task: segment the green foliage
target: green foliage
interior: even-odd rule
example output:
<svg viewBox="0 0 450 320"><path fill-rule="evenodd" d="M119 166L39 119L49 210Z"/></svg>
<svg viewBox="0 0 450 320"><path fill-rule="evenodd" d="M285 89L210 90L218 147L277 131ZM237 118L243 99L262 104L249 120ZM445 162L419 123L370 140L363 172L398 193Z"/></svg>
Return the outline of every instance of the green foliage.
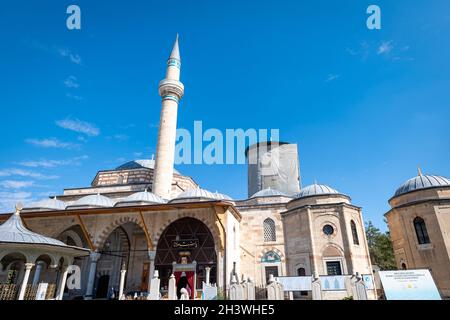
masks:
<svg viewBox="0 0 450 320"><path fill-rule="evenodd" d="M389 270L396 269L396 266L392 244L389 232L383 233L377 228L370 221L366 223L366 235L368 243L371 260L372 264L378 265L381 270Z"/></svg>
<svg viewBox="0 0 450 320"><path fill-rule="evenodd" d="M346 297L345 297L341 300L354 300L353 297L354 296L348 296Z"/></svg>

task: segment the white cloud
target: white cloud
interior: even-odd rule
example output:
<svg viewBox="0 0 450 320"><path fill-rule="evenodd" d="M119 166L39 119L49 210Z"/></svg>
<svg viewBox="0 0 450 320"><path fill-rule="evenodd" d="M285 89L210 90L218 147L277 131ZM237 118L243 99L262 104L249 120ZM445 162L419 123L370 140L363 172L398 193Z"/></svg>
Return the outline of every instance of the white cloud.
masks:
<svg viewBox="0 0 450 320"><path fill-rule="evenodd" d="M69 76L64 82L65 86L69 88L78 88L79 86L78 81L77 83L77 78L74 76Z"/></svg>
<svg viewBox="0 0 450 320"><path fill-rule="evenodd" d="M135 157L140 157L144 154L141 152L134 152L133 155Z"/></svg>
<svg viewBox="0 0 450 320"><path fill-rule="evenodd" d="M71 159L59 160L49 160L45 159L30 161L23 161L18 163L23 166L37 168L37 167L50 168L61 166L72 165L80 165L82 160L85 160L89 158L87 155L82 155L84 156L76 157Z"/></svg>
<svg viewBox="0 0 450 320"><path fill-rule="evenodd" d="M0 181L0 187L2 187L6 189L19 189L33 186L34 185L34 181L23 181L7 180L3 180L5 181Z"/></svg>
<svg viewBox="0 0 450 320"><path fill-rule="evenodd" d="M56 124L62 128L81 133L85 134L89 136L97 136L100 134L100 130L93 124L76 119L66 119L64 120L60 120L56 121Z"/></svg>
<svg viewBox="0 0 450 320"><path fill-rule="evenodd" d="M386 42L382 42L378 48L377 53L378 55L383 54L388 54L393 50L394 46L392 44L393 41L384 41Z"/></svg>
<svg viewBox="0 0 450 320"><path fill-rule="evenodd" d="M57 55L58 55L64 58L67 58L69 61L78 65L82 65L82 60L79 54L76 53L67 48L58 46L56 45L48 45L44 43L42 43L36 40L32 40L26 39L24 42L24 44L30 47L50 54Z"/></svg>
<svg viewBox="0 0 450 320"><path fill-rule="evenodd" d="M32 198L32 194L29 192L25 192L21 191L17 192L4 191L0 191L0 213L11 212L14 210L15 205L19 202L24 203L22 204L29 203L34 201L36 200Z"/></svg>
<svg viewBox="0 0 450 320"><path fill-rule="evenodd" d="M0 177L19 176L45 180L58 179L59 177L55 175L45 175L37 172L26 170L14 168L10 169L6 169L0 170Z"/></svg>
<svg viewBox="0 0 450 320"><path fill-rule="evenodd" d="M66 142L62 142L55 138L34 139L31 138L26 140L26 142L33 145L38 147L49 148L57 148L68 149L77 148L80 146L77 144Z"/></svg>
<svg viewBox="0 0 450 320"><path fill-rule="evenodd" d="M129 138L129 136L124 134L114 134L116 135L106 137L108 140L113 139L120 142L127 141Z"/></svg>
<svg viewBox="0 0 450 320"><path fill-rule="evenodd" d="M72 54L72 52L69 56L71 62L75 63L80 65L81 63L81 57L77 54Z"/></svg>
<svg viewBox="0 0 450 320"><path fill-rule="evenodd" d="M338 79L340 76L336 74L328 74L327 79L326 77L325 82L328 82Z"/></svg>
<svg viewBox="0 0 450 320"><path fill-rule="evenodd" d="M78 54L71 52L72 51L66 48L58 48L58 52L62 57L66 57L72 62L76 64L81 65L82 63L81 57Z"/></svg>
<svg viewBox="0 0 450 320"><path fill-rule="evenodd" d="M67 93L66 96L67 97L71 99L73 99L79 101L83 100L83 97L76 95L70 94L72 93Z"/></svg>

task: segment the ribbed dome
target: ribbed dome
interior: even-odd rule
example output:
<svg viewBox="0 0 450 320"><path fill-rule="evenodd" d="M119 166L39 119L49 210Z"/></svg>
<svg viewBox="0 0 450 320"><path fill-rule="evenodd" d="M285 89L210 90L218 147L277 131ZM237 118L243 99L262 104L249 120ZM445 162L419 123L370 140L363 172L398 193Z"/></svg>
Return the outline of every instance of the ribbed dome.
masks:
<svg viewBox="0 0 450 320"><path fill-rule="evenodd" d="M189 189L181 193L172 200L179 199L191 199L195 198L204 199L210 199L214 200L216 199L215 194L207 190L200 188L196 188L192 189Z"/></svg>
<svg viewBox="0 0 450 320"><path fill-rule="evenodd" d="M146 190L144 191L135 193L126 197L117 203L133 202L150 203L166 203L166 201L157 195L153 193Z"/></svg>
<svg viewBox="0 0 450 320"><path fill-rule="evenodd" d="M299 198L311 196L325 195L330 194L338 194L340 193L336 190L326 185L318 184L312 184L301 189L299 193L295 196L295 198Z"/></svg>
<svg viewBox="0 0 450 320"><path fill-rule="evenodd" d="M286 197L287 195L275 189L269 188L258 191L249 198L265 197L278 196L282 196Z"/></svg>
<svg viewBox="0 0 450 320"><path fill-rule="evenodd" d="M398 196L416 190L436 187L450 186L450 179L441 176L429 175L420 175L406 181L406 182L397 189L394 196Z"/></svg>
<svg viewBox="0 0 450 320"><path fill-rule="evenodd" d="M155 160L151 159L139 159L137 160L133 160L121 165L114 170L123 170L138 169L145 168L150 169L154 169L155 164ZM174 171L175 173L179 174L179 173L175 168Z"/></svg>
<svg viewBox="0 0 450 320"><path fill-rule="evenodd" d="M227 195L220 193L219 194L216 190L216 192L212 194L214 195L215 199L220 200L227 200L232 201L233 199Z"/></svg>
<svg viewBox="0 0 450 320"><path fill-rule="evenodd" d="M63 210L66 208L66 204L62 201L58 200L55 196L54 198L46 199L37 202L31 203L30 204L25 206L24 209L40 209L59 210Z"/></svg>
<svg viewBox="0 0 450 320"><path fill-rule="evenodd" d="M67 245L58 240L41 235L33 232L29 230L24 226L19 213L15 212L7 221L0 225L0 243L3 242L29 244L41 244L63 246Z"/></svg>
<svg viewBox="0 0 450 320"><path fill-rule="evenodd" d="M101 195L99 194L95 194L97 195L91 195L83 197L79 199L69 206L67 207L77 207L81 206L86 207L113 207L115 204L115 202L109 198Z"/></svg>

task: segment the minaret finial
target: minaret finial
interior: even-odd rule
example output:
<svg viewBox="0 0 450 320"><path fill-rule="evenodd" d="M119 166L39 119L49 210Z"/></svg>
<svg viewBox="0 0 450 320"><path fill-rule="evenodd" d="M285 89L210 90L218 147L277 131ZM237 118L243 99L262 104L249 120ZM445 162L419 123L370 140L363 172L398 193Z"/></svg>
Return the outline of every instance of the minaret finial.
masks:
<svg viewBox="0 0 450 320"><path fill-rule="evenodd" d="M178 40L179 36L177 32L175 43L174 43L172 51L169 59L176 59L180 61L181 61L179 49Z"/></svg>
<svg viewBox="0 0 450 320"><path fill-rule="evenodd" d="M418 166L418 175L421 176L422 176L422 171L420 166Z"/></svg>
<svg viewBox="0 0 450 320"><path fill-rule="evenodd" d="M21 202L17 202L19 203L16 203L15 208L15 215L19 215L23 208L23 204Z"/></svg>

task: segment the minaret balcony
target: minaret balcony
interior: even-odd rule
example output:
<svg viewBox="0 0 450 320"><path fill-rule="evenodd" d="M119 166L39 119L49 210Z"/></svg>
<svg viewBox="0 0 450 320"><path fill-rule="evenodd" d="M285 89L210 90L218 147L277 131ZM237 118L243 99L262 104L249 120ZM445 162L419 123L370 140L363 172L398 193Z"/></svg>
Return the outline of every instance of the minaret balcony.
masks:
<svg viewBox="0 0 450 320"><path fill-rule="evenodd" d="M167 95L176 95L180 100L184 93L184 86L180 81L171 79L165 79L159 82L159 93L161 97L163 97Z"/></svg>

